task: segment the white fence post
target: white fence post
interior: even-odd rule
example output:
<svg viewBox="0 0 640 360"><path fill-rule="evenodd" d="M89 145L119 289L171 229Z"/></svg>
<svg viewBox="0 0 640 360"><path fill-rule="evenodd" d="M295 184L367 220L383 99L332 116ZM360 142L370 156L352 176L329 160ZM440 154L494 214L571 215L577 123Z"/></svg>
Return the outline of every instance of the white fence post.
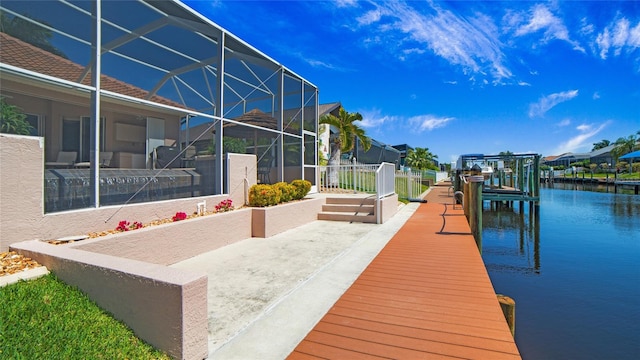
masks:
<svg viewBox="0 0 640 360"><path fill-rule="evenodd" d="M356 157L352 158L352 178L353 190L354 194L357 193L356 183L357 185L356 176Z"/></svg>
<svg viewBox="0 0 640 360"><path fill-rule="evenodd" d="M412 191L414 186L413 179L413 173L411 172L409 172L407 178L407 185L408 199L412 199L413 198Z"/></svg>

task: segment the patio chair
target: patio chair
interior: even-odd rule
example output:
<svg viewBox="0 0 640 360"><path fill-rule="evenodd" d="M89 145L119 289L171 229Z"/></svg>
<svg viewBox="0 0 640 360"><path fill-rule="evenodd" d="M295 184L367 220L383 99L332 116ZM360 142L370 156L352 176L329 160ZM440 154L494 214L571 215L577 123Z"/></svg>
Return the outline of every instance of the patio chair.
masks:
<svg viewBox="0 0 640 360"><path fill-rule="evenodd" d="M101 167L109 167L113 156L113 152L100 152L99 157L100 162L99 165ZM90 166L90 162L80 162L74 164L74 167L79 168L89 168Z"/></svg>
<svg viewBox="0 0 640 360"><path fill-rule="evenodd" d="M268 156L263 157L258 163L257 171L258 181L259 183L264 184L270 184L271 182L270 177L271 169L271 165L272 159Z"/></svg>
<svg viewBox="0 0 640 360"><path fill-rule="evenodd" d="M182 167L188 168L193 167L194 167L195 157L197 153L196 147L194 146L188 146L184 151L183 156L181 159L182 163Z"/></svg>
<svg viewBox="0 0 640 360"><path fill-rule="evenodd" d="M60 151L58 153L56 161L50 162L45 162L45 167L58 168L69 168L73 166L76 160L77 156L77 151Z"/></svg>
<svg viewBox="0 0 640 360"><path fill-rule="evenodd" d="M168 169L176 168L180 168L181 164L181 160L179 156L179 148L172 146L159 146L154 149L152 154L153 158L153 168L157 169L170 168Z"/></svg>
<svg viewBox="0 0 640 360"><path fill-rule="evenodd" d="M464 193L461 191L455 191L453 199L453 208L456 209L456 208L460 209L464 209Z"/></svg>

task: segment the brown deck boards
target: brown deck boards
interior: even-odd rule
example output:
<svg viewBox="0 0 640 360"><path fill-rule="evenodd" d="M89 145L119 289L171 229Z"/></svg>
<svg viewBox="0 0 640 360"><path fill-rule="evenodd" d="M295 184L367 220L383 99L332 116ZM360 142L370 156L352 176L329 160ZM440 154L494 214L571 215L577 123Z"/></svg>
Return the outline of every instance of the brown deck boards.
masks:
<svg viewBox="0 0 640 360"><path fill-rule="evenodd" d="M520 355L502 313L493 288L462 210L453 208L446 187L435 186L429 194L428 203L422 204L329 311L290 354L288 359L521 359Z"/></svg>

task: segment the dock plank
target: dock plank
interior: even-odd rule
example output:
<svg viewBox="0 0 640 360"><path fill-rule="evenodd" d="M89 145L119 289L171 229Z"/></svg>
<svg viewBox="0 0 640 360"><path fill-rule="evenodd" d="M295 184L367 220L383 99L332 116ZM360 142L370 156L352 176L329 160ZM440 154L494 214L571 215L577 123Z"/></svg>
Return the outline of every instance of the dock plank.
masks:
<svg viewBox="0 0 640 360"><path fill-rule="evenodd" d="M404 359L521 359L520 354L504 318L493 287L462 210L450 205L451 198L446 196L447 187L434 187L430 194L429 202L421 205L350 287L291 353L289 359L321 358L332 359L381 358Z"/></svg>

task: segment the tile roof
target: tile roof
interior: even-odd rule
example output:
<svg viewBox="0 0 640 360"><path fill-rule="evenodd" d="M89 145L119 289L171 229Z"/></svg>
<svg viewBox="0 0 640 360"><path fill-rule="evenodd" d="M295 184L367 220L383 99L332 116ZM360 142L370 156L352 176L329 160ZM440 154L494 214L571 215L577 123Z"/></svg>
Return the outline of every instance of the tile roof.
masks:
<svg viewBox="0 0 640 360"><path fill-rule="evenodd" d="M78 81L85 69L85 67L59 56L34 46L4 33L0 33L0 62L8 64L28 70L74 82ZM140 99L147 99L149 92L127 83L105 75L101 75L101 85L102 89L133 97ZM149 100L154 102L177 107L184 108L183 105L163 97L154 95ZM85 85L90 85L91 79L90 71L89 74L80 82Z"/></svg>
<svg viewBox="0 0 640 360"><path fill-rule="evenodd" d="M329 113L337 109L342 106L340 102L333 102L335 103L319 104L319 116Z"/></svg>

